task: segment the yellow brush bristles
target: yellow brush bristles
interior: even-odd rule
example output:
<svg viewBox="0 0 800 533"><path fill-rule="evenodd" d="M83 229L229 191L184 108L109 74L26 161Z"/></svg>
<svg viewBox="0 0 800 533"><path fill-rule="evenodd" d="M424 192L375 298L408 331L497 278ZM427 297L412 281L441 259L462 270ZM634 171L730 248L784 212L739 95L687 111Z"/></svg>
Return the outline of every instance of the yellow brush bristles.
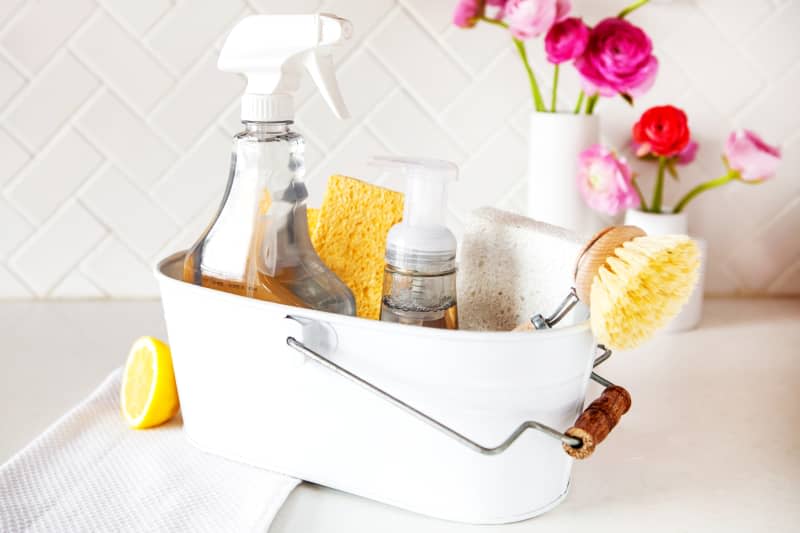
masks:
<svg viewBox="0 0 800 533"><path fill-rule="evenodd" d="M642 343L677 314L688 299L696 282L700 262L697 244L686 236L669 235L638 237L615 249L614 253L599 270L592 283L590 300L592 329L599 341L612 349L630 349Z"/></svg>

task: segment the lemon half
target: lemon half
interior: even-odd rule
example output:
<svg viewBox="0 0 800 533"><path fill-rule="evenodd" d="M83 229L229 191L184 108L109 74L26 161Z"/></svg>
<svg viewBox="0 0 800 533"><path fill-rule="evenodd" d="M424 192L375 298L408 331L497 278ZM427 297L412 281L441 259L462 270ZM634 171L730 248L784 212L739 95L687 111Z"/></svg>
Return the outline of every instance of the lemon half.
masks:
<svg viewBox="0 0 800 533"><path fill-rule="evenodd" d="M134 342L127 359L122 380L120 399L122 413L129 427L140 429L160 425L174 416L179 407L179 403L170 350L166 344L152 337L146 336Z"/></svg>

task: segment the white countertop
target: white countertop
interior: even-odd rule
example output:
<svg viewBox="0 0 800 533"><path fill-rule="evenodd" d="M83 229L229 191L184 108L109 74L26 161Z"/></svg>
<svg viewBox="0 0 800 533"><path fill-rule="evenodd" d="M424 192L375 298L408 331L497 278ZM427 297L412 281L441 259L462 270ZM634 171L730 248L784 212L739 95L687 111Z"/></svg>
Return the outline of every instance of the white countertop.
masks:
<svg viewBox="0 0 800 533"><path fill-rule="evenodd" d="M560 506L538 518L509 526L473 527L430 519L336 491L305 484L294 492L273 523L272 532L391 532L522 531L573 532L780 531L800 531L800 299L711 299L706 302L705 318L697 331L661 336L636 351L616 354L602 367L602 374L628 388L634 400L631 411L592 457L575 465L570 495ZM131 341L144 333L166 338L159 302L87 302L83 303L0 303L0 463L7 459L89 392L113 369L122 364Z"/></svg>

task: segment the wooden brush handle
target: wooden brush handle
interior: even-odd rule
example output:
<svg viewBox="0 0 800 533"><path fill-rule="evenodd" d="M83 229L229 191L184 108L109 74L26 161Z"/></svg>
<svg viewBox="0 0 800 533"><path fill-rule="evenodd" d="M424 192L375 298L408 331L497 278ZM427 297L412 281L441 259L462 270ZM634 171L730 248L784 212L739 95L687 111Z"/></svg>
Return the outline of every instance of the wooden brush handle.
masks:
<svg viewBox="0 0 800 533"><path fill-rule="evenodd" d="M573 426L566 431L566 435L580 439L583 443L578 447L573 447L567 444L562 445L567 454L577 459L584 459L590 456L594 451L596 446L604 440L631 406L631 398L629 393L622 387L614 385L605 389L602 394L589 405L578 418Z"/></svg>

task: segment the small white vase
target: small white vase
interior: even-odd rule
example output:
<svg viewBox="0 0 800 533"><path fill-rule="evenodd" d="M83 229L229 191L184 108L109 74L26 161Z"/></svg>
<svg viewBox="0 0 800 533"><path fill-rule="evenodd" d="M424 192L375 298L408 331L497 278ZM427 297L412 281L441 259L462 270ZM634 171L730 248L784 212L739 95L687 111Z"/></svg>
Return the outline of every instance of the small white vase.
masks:
<svg viewBox="0 0 800 533"><path fill-rule="evenodd" d="M687 302L679 313L663 330L670 332L687 331L695 328L700 321L702 316L704 285L707 255L707 240L700 238L692 237L697 244L700 252L701 265L697 283ZM627 210L624 224L638 226L650 235L684 234L688 235L688 215L684 212L677 214L661 214L647 213L637 210Z"/></svg>
<svg viewBox="0 0 800 533"><path fill-rule="evenodd" d="M688 234L688 217L686 212L675 214L670 213L660 214L644 212L639 210L630 209L626 211L625 220L626 225L638 226L650 235Z"/></svg>
<svg viewBox="0 0 800 533"><path fill-rule="evenodd" d="M598 230L601 224L598 217L582 200L577 184L578 158L580 152L599 141L599 119L596 115L532 112L530 120L528 177L528 217L565 228L581 234L590 234Z"/></svg>

